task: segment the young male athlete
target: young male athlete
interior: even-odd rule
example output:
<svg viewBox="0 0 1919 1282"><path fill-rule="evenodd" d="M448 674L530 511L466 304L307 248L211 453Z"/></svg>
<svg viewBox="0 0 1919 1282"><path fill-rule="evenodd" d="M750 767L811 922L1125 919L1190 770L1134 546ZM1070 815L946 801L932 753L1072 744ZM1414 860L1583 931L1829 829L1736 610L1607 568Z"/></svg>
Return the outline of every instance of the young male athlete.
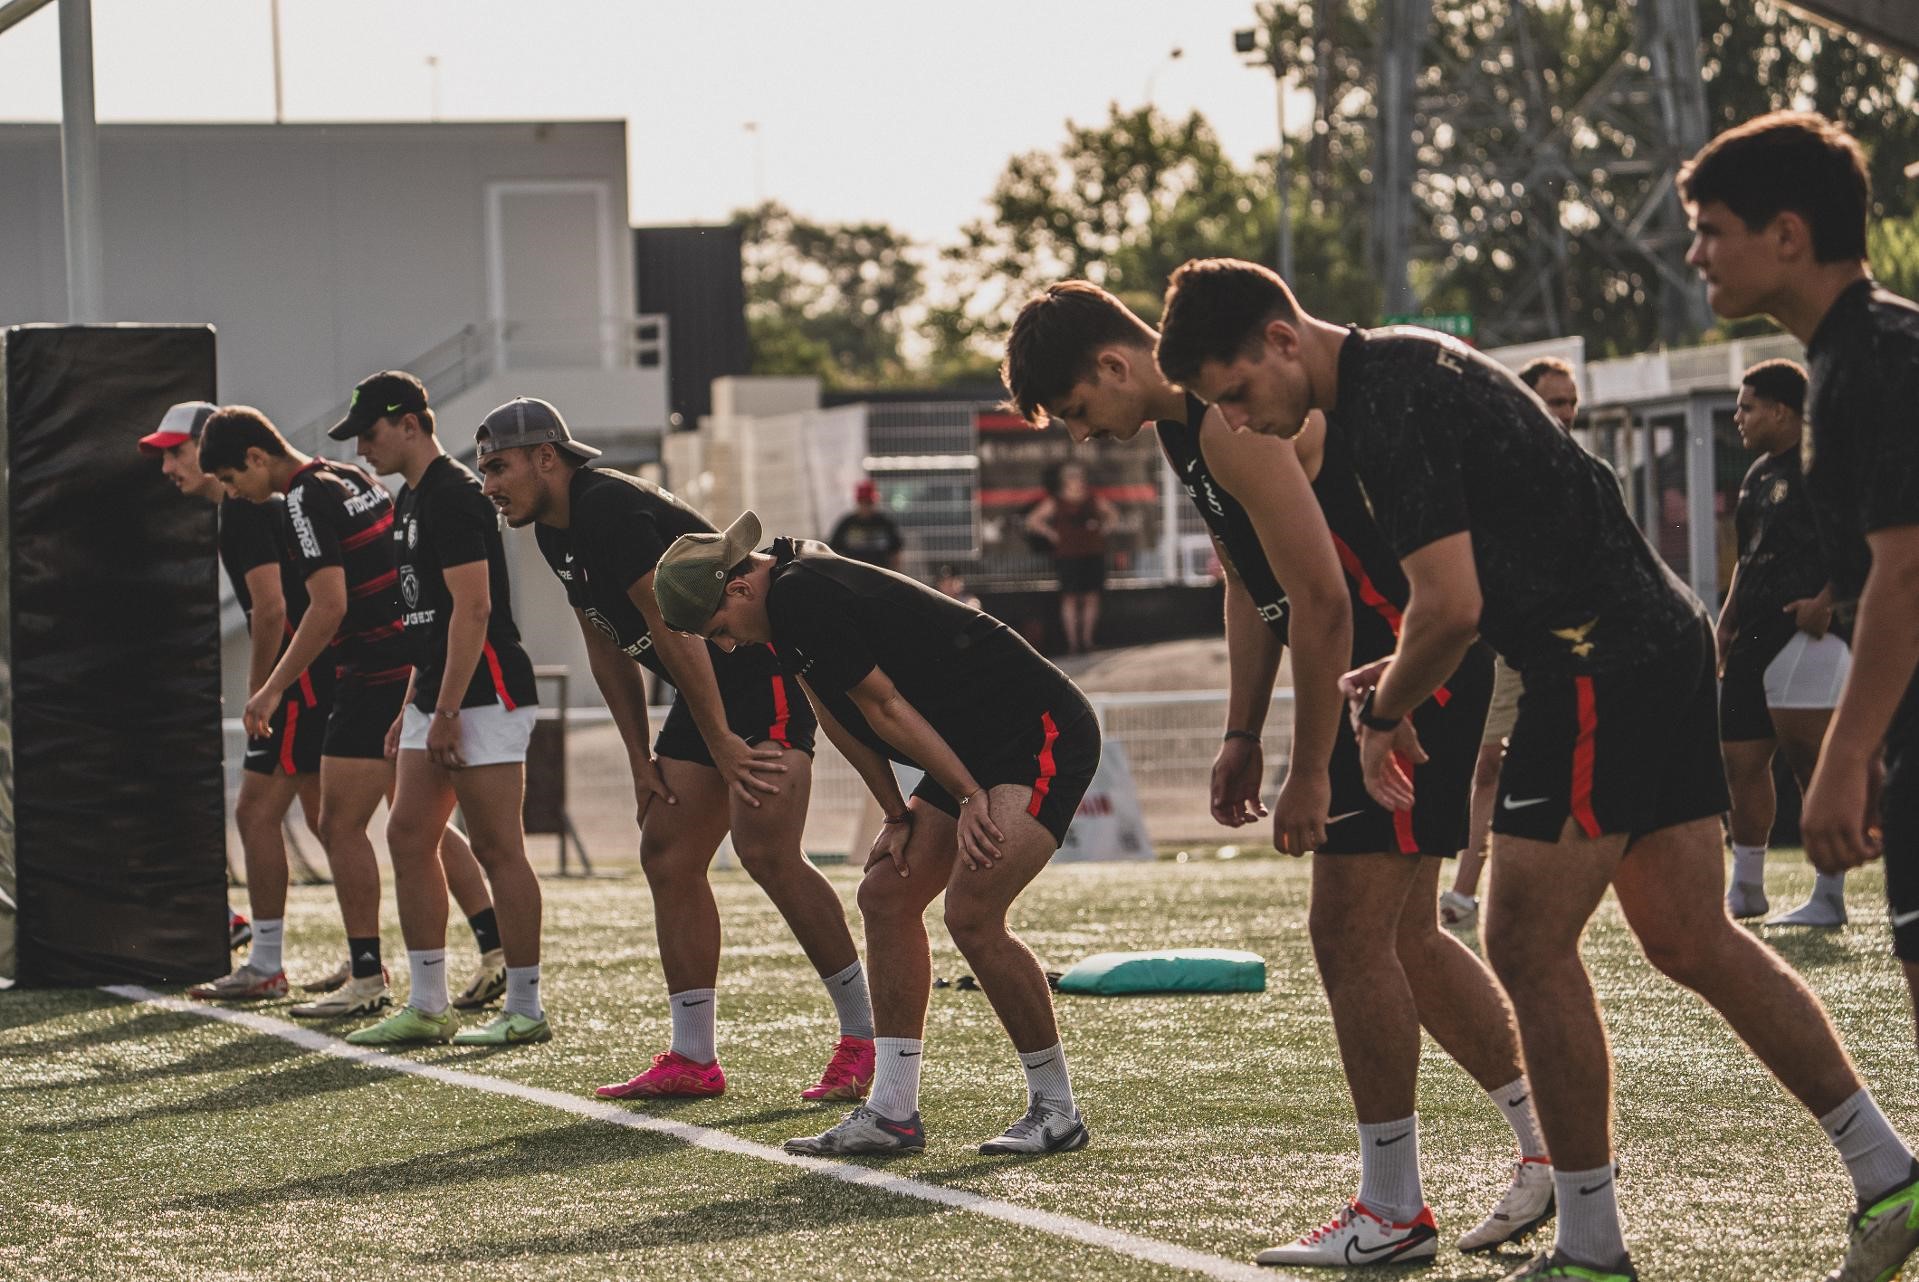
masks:
<svg viewBox="0 0 1919 1282"><path fill-rule="evenodd" d="M872 1018L866 982L836 891L802 853L800 842L810 791L814 720L803 698L765 646L726 654L664 628L654 596L655 566L674 536L713 525L667 492L630 476L584 466L600 452L574 439L558 410L543 400L520 398L495 409L478 429L478 458L486 494L516 529L532 523L541 553L563 585L579 621L592 671L625 744L638 805L642 863L651 890L671 1019L671 1043L643 1073L597 1091L605 1098L719 1095L726 1087L716 1048L716 990L721 944L719 914L706 873L714 852L730 830L738 860L775 904L821 978L838 1014L840 1037L821 1078L800 1092L805 1099L857 1100L873 1078ZM642 666L673 684L679 695L655 742L650 742Z"/></svg>
<svg viewBox="0 0 1919 1282"><path fill-rule="evenodd" d="M1525 689L1500 781L1487 948L1515 1010L1540 1119L1556 1164L1558 1244L1509 1277L1610 1282L1634 1277L1617 1215L1611 1137L1610 1057L1578 939L1609 884L1651 962L1710 1002L1784 1086L1822 1121L1861 1193L1912 1186L1919 1170L1852 1067L1823 1009L1796 973L1724 912L1720 817L1728 803L1719 755L1712 629L1701 606L1661 562L1630 519L1610 472L1558 429L1531 391L1484 355L1430 330L1347 330L1305 315L1279 277L1254 263L1214 259L1181 267L1168 294L1159 354L1162 371L1214 401L1234 426L1292 437L1313 408L1327 414L1329 447L1346 451L1411 585L1397 648L1389 660L1348 675L1369 789L1386 805L1411 804L1416 788L1400 759L1422 755L1408 713L1428 699L1480 633L1521 672ZM1884 1258L1879 1239L1855 1234L1847 1269Z"/></svg>
<svg viewBox="0 0 1919 1282"><path fill-rule="evenodd" d="M243 850L249 904L253 915L250 950L246 961L225 977L190 989L188 995L205 1000L249 1001L286 996L288 989L282 958L289 867L281 824L297 796L308 827L318 835L318 765L332 679L331 667L321 662L304 672L270 720L267 735L248 738L234 816ZM284 502L276 497L264 506L224 497L219 479L200 470L197 450L203 426L219 409L210 402L188 402L171 407L157 428L138 441L142 453L159 458L162 472L183 494L218 505L217 553L247 622L250 638L248 692L255 691L270 671L306 607L305 590L284 559Z"/></svg>
<svg viewBox="0 0 1919 1282"><path fill-rule="evenodd" d="M1478 889L1489 838L1499 770L1516 716L1521 684L1518 672L1502 659L1495 661L1493 689L1482 733L1470 807L1471 822L1468 845L1460 854L1453 884L1440 898L1440 916L1445 925L1458 931L1476 927L1479 909ZM1570 434L1577 420L1579 397L1575 371L1565 360L1540 356L1519 369L1517 377L1538 395L1555 421Z"/></svg>
<svg viewBox="0 0 1919 1282"><path fill-rule="evenodd" d="M262 735L301 674L316 663L330 664L336 676L319 759L320 831L348 935L349 959L340 973L314 986L325 995L290 1012L302 1018L333 1018L372 1013L390 1003L378 932L379 875L366 828L379 801L391 788L394 766L384 757L384 737L399 710L410 669L401 634L399 596L390 538L391 503L381 486L355 466L307 456L290 446L266 417L252 407L226 406L203 425L198 461L235 497L260 505L285 495L289 562L308 599L308 607L276 663L249 699L243 717L249 735ZM463 1000L495 995L497 929L483 874L459 832L449 826L440 842L446 876L482 950L482 967Z"/></svg>
<svg viewBox="0 0 1919 1282"><path fill-rule="evenodd" d="M1692 213L1696 236L1688 258L1705 279L1709 303L1722 317L1769 314L1808 346L1808 435L1802 444L1805 478L1831 581L1840 600L1855 601L1851 666L1801 809L1807 855L1822 872L1837 873L1883 854L1895 953L1919 1002L1919 683L1913 675L1919 664L1919 306L1876 285L1865 263L1869 181L1859 145L1847 132L1816 115L1779 113L1756 119L1716 137L1681 173L1680 192ZM1852 1237L1852 1258L1835 1278L1888 1278L1919 1242L1919 1182L1907 1178L1860 1188L1861 1202ZM1872 774L1883 744L1885 774L1875 826Z"/></svg>
<svg viewBox="0 0 1919 1282"><path fill-rule="evenodd" d="M1850 649L1833 627L1832 593L1800 462L1806 380L1804 369L1789 360L1772 360L1751 367L1743 376L1733 419L1744 444L1761 452L1741 484L1736 511L1738 557L1715 637L1721 669L1721 738L1732 802L1730 824L1734 855L1728 906L1735 919L1763 916L1769 908L1764 886L1764 863L1776 805L1772 769L1774 751L1781 748L1804 794L1850 663ZM1843 872L1820 874L1807 903L1767 924L1838 928L1847 922Z"/></svg>
<svg viewBox="0 0 1919 1282"><path fill-rule="evenodd" d="M931 974L924 910L944 892L944 921L1020 1054L1029 1106L1002 1134L980 1146L982 1154L1036 1154L1081 1148L1090 1138L1075 1102L1047 979L1036 958L1007 928L1008 907L1053 855L1097 766L1100 736L1091 707L1070 680L1003 624L901 574L840 557L820 542L783 538L759 554L760 521L748 511L723 533L681 534L661 559L653 583L665 626L707 638L725 651L770 644L812 700L822 726L881 803L885 817L858 893L872 973L877 1063L871 1099L820 1135L787 1140L787 1151L812 1154L897 1153L925 1148L918 1093ZM910 802L902 797L888 758L926 770Z"/></svg>
<svg viewBox="0 0 1919 1282"><path fill-rule="evenodd" d="M386 373L363 382L351 413L328 433L336 440L354 439L371 472L403 476L390 533L413 668L406 705L387 734L387 753L397 757L396 785L386 832L412 985L403 1009L346 1039L363 1046L452 1041L463 1046L547 1042L551 1035L539 992L542 895L526 855L522 814L526 752L537 713L533 668L513 620L506 562L495 507L482 495L478 478L439 445L432 408L388 410L409 401L410 382ZM466 822L469 840L493 893L507 977L504 1012L484 1026L459 1031L446 976L447 885L436 847L457 803Z"/></svg>
<svg viewBox="0 0 1919 1282"><path fill-rule="evenodd" d="M1359 1119L1362 1174L1359 1195L1332 1223L1258 1257L1271 1264L1402 1263L1435 1255L1438 1235L1421 1190L1414 1105L1420 1023L1472 1073L1513 1124L1522 1152L1513 1185L1491 1215L1459 1240L1462 1250L1487 1250L1530 1232L1552 1214L1551 1170L1530 1104L1509 1008L1483 961L1438 927L1434 906L1441 863L1463 844L1468 789L1490 680L1490 654L1477 653L1453 676L1446 699L1421 710L1420 723L1431 760L1419 767L1421 805L1411 813L1390 814L1367 795L1337 683L1342 672L1391 653L1397 620L1406 603L1404 579L1367 513L1348 468L1328 456L1318 423L1298 443L1232 432L1221 413L1168 383L1152 361L1157 335L1116 298L1087 282L1066 282L1027 302L1014 322L1001 375L1023 416L1062 423L1074 440L1133 438L1148 420L1231 569L1226 608L1232 692L1228 725L1213 777L1214 816L1236 826L1261 814L1259 733L1289 625L1294 639L1295 732L1291 765L1275 819L1275 844L1284 851L1315 851L1310 926Z"/></svg>

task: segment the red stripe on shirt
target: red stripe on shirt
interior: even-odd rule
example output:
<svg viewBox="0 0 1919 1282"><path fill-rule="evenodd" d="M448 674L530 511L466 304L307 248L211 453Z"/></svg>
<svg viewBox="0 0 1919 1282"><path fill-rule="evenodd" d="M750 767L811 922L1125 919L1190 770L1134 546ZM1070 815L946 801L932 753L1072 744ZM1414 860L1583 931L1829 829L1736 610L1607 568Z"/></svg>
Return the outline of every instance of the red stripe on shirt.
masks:
<svg viewBox="0 0 1919 1282"><path fill-rule="evenodd" d="M389 570L382 574L350 589L350 598L361 599L371 596L391 587L398 579L397 570Z"/></svg>
<svg viewBox="0 0 1919 1282"><path fill-rule="evenodd" d="M1042 713L1043 743L1037 758L1039 773L1032 786L1032 795L1028 808L1029 815L1037 818L1057 770L1053 749L1059 733L1056 725L1049 713Z"/></svg>
<svg viewBox="0 0 1919 1282"><path fill-rule="evenodd" d="M1395 636L1399 634L1402 618L1401 611L1379 592L1356 553L1343 539L1334 533L1333 541L1342 567L1355 584L1361 601L1373 609L1387 622Z"/></svg>
<svg viewBox="0 0 1919 1282"><path fill-rule="evenodd" d="M365 545L391 529L394 519L392 511L388 509L375 524L342 539L340 545L343 551L350 551Z"/></svg>
<svg viewBox="0 0 1919 1282"><path fill-rule="evenodd" d="M1592 806L1595 760L1596 706L1591 676L1579 676L1574 678L1577 699L1578 733L1574 748L1571 794L1571 814L1589 839L1603 835Z"/></svg>
<svg viewBox="0 0 1919 1282"><path fill-rule="evenodd" d="M495 651L490 642L483 644L483 655L500 702L507 711L514 711L517 705L508 692L501 665Z"/></svg>

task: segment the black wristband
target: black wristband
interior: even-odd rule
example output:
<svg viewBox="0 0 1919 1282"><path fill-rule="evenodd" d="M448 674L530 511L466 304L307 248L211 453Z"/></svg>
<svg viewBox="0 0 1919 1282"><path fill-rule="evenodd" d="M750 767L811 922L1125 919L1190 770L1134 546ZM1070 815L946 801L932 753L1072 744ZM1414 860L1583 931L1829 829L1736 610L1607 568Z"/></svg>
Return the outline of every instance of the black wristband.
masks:
<svg viewBox="0 0 1919 1282"><path fill-rule="evenodd" d="M1244 729L1229 729L1224 732L1223 741L1242 740L1258 745L1262 744L1261 736L1256 732Z"/></svg>
<svg viewBox="0 0 1919 1282"><path fill-rule="evenodd" d="M1375 731L1385 733L1395 731L1405 718L1382 718L1373 713L1377 686L1368 690L1359 710L1357 718L1362 726Z"/></svg>

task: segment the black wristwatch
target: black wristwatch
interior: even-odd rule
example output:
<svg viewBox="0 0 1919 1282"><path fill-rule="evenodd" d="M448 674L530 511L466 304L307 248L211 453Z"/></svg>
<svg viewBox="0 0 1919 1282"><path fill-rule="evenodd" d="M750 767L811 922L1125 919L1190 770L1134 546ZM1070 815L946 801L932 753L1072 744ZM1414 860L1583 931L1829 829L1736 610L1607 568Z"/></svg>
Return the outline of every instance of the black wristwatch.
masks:
<svg viewBox="0 0 1919 1282"><path fill-rule="evenodd" d="M1403 721L1403 717L1387 719L1377 716L1373 713L1377 687L1373 687L1367 691L1356 718L1362 726L1377 732L1388 733L1397 730Z"/></svg>

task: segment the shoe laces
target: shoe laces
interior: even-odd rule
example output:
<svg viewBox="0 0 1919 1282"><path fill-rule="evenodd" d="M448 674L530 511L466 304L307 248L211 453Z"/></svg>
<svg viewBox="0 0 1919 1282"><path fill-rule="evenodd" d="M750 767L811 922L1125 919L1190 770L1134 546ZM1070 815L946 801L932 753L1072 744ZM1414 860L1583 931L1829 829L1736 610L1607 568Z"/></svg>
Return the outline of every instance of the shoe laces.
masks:
<svg viewBox="0 0 1919 1282"><path fill-rule="evenodd" d="M1327 1222L1303 1235L1300 1240L1301 1244L1315 1245L1324 1239L1349 1227L1355 1219L1357 1209L1356 1205L1348 1205Z"/></svg>
<svg viewBox="0 0 1919 1282"><path fill-rule="evenodd" d="M1029 1107L1023 1115L1008 1127L1005 1133L1008 1137L1021 1140L1029 1139L1036 1134L1044 1134L1046 1116L1053 1110L1035 1099L1029 1103Z"/></svg>
<svg viewBox="0 0 1919 1282"><path fill-rule="evenodd" d="M821 1084L833 1084L858 1078L857 1063L862 1048L854 1042L843 1039L837 1045L822 1075Z"/></svg>

